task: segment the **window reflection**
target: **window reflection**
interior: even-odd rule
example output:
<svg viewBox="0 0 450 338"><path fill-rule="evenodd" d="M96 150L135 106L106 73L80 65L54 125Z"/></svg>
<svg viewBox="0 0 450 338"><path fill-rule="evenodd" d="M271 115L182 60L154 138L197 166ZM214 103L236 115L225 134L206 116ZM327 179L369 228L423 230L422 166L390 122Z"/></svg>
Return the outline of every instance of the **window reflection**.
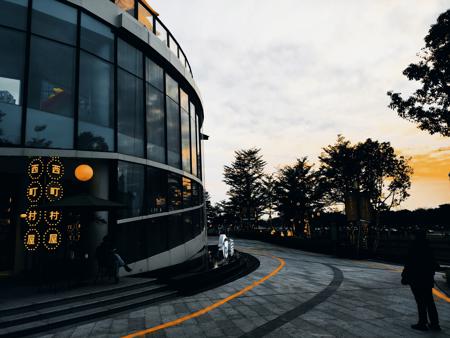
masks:
<svg viewBox="0 0 450 338"><path fill-rule="evenodd" d="M141 183L144 182L144 166L127 162L119 161L118 164L118 200L127 206L127 208L120 211L120 217L125 218L134 217L142 215L143 207L143 203L144 185Z"/></svg>
<svg viewBox="0 0 450 338"><path fill-rule="evenodd" d="M192 174L197 177L197 128L195 116L196 116L195 107L191 102L190 107L190 116L191 124L190 122L191 130L191 150L192 170Z"/></svg>
<svg viewBox="0 0 450 338"><path fill-rule="evenodd" d="M28 146L39 147L66 148L73 148L73 114L74 104L73 100L74 76L74 65L75 53L74 48L33 36L31 40L30 70L26 140Z"/></svg>
<svg viewBox="0 0 450 338"><path fill-rule="evenodd" d="M28 0L0 0L0 22L2 25L16 28L24 30L26 29Z"/></svg>
<svg viewBox="0 0 450 338"><path fill-rule="evenodd" d="M104 61L85 52L81 52L80 57L80 78L79 101L79 124L78 147L81 149L103 151L110 151L114 149L114 132L113 128L114 116L114 70L112 65Z"/></svg>
<svg viewBox="0 0 450 338"><path fill-rule="evenodd" d="M181 109L181 137L182 147L181 151L182 155L182 169L187 172L191 172L191 157L190 140L190 136L189 113L183 109Z"/></svg>
<svg viewBox="0 0 450 338"><path fill-rule="evenodd" d="M170 99L167 99L167 136L168 164L174 167L179 168L181 167L180 140L180 121L179 106L174 102Z"/></svg>
<svg viewBox="0 0 450 338"><path fill-rule="evenodd" d="M143 74L143 57L142 53L132 46L124 41L118 38L118 62L119 66L131 73L137 76L142 78Z"/></svg>
<svg viewBox="0 0 450 338"><path fill-rule="evenodd" d="M32 32L56 40L70 44L75 44L76 40L76 34L77 12L75 8L68 6L54 0L41 0L33 2Z"/></svg>
<svg viewBox="0 0 450 338"><path fill-rule="evenodd" d="M192 217L192 213L190 212L187 212L183 213L183 226L184 238L184 242L186 242L193 238L194 238L194 231Z"/></svg>
<svg viewBox="0 0 450 338"><path fill-rule="evenodd" d="M165 126L164 115L164 95L156 89L150 85L147 85L147 96L146 100L147 104L146 114L147 132L147 157L152 160L162 163L165 163L165 131L164 124Z"/></svg>
<svg viewBox="0 0 450 338"><path fill-rule="evenodd" d="M21 106L21 94L23 79L23 73L25 46L25 34L8 29L0 28L0 121L0 145L19 144L20 142L22 113Z"/></svg>
<svg viewBox="0 0 450 338"><path fill-rule="evenodd" d="M147 193L149 210L148 210L150 214L164 212L167 208L167 184L166 186L167 178L167 173L163 170L156 168L147 167L147 183L148 189Z"/></svg>
<svg viewBox="0 0 450 338"><path fill-rule="evenodd" d="M142 97L143 93L143 81L120 69L118 71L118 151L125 154L143 157L144 153L143 140L144 129L143 124L143 101Z"/></svg>
<svg viewBox="0 0 450 338"><path fill-rule="evenodd" d="M184 243L184 230L182 224L182 216L181 214L177 214L175 215L171 215L167 217L168 237L169 248L173 248L180 245Z"/></svg>
<svg viewBox="0 0 450 338"><path fill-rule="evenodd" d="M179 102L178 85L179 84L168 75L166 75L166 93L171 99L177 103Z"/></svg>
<svg viewBox="0 0 450 338"><path fill-rule="evenodd" d="M192 205L192 180L184 177L182 178L183 192L183 208L191 207Z"/></svg>
<svg viewBox="0 0 450 338"><path fill-rule="evenodd" d="M162 91L164 91L164 74L163 69L154 63L153 61L148 58L146 58L146 77L147 81L157 88Z"/></svg>
<svg viewBox="0 0 450 338"><path fill-rule="evenodd" d="M182 199L182 195L181 193L182 189L181 184L181 180L180 176L177 175L172 173L168 173L168 192L167 201L168 211L176 210L181 208Z"/></svg>
<svg viewBox="0 0 450 338"><path fill-rule="evenodd" d="M88 51L109 61L114 61L114 35L110 28L87 15L82 14L81 19L81 34L80 38L81 48L82 48Z"/></svg>

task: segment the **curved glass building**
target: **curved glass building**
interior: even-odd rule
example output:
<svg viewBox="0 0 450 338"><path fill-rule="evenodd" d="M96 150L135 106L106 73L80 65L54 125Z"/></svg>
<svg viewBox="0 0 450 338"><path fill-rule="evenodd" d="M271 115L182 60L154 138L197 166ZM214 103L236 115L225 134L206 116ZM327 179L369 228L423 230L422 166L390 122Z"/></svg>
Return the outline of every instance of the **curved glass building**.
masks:
<svg viewBox="0 0 450 338"><path fill-rule="evenodd" d="M204 115L200 93L195 83L189 62L181 47L146 0L0 0L0 213L0 272L11 274L19 273L33 264L35 251L47 252L55 238L47 234L50 228L59 234L58 243L52 250L52 255L81 255L88 260L94 260L95 250L107 233L112 237L122 257L131 264L134 273L154 270L187 262L203 255L206 247L202 176L202 126ZM94 204L69 210L61 207L62 220L57 225L50 223L48 191L57 187L50 163L61 163L64 171L58 179L65 198L86 194L98 199L122 203L120 208L102 208ZM81 164L87 164L93 168L93 178L85 183L74 177L75 168ZM43 175L33 175L33 165L42 164ZM32 199L34 182L37 194L42 186L42 199ZM80 214L91 214L87 218Z"/></svg>

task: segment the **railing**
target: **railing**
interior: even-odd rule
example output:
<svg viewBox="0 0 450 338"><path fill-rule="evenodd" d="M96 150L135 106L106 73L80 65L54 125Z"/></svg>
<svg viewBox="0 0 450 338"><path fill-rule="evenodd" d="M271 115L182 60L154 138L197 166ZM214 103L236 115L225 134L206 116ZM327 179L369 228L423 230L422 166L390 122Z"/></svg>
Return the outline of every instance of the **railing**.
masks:
<svg viewBox="0 0 450 338"><path fill-rule="evenodd" d="M150 6L147 2L149 0L109 0L116 4L119 7L134 17L145 26L155 35L177 56L181 63L189 72L193 77L191 67L184 52L175 38L157 16L158 15Z"/></svg>

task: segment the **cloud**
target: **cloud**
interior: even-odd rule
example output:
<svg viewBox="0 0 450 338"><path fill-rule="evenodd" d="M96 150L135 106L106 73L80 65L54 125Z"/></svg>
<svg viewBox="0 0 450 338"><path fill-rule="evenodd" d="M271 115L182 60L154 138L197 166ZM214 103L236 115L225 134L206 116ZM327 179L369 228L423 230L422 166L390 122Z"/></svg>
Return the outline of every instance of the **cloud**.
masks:
<svg viewBox="0 0 450 338"><path fill-rule="evenodd" d="M415 86L402 75L403 68L417 60L416 54L424 44L423 38L440 13L449 8L446 0L423 1L419 0L348 0L344 1L324 0L281 0L276 2L265 0L230 1L220 0L153 0L152 5L160 13L160 17L179 41L191 64L195 79L202 93L205 106L204 131L212 137L205 144L206 185L214 201L225 198L226 186L221 182L224 165L232 162L234 150L256 146L261 147L269 172L282 165L292 163L297 157L307 156L315 163L323 147L334 142L339 133L356 142L369 138L392 142L393 147L409 154L426 154L432 150L448 146L448 140L419 130L413 124L398 117L396 113L388 108L389 99L385 93L391 89L405 93L410 92ZM410 197L418 204L430 198L427 194ZM424 159L418 159L418 172L426 175Z"/></svg>

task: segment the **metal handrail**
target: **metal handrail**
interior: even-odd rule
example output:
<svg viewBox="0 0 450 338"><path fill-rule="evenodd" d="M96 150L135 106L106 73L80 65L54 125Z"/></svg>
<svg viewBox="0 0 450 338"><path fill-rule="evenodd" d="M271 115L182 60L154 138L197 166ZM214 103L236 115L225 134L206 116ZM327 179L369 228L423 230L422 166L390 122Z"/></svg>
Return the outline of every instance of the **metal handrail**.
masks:
<svg viewBox="0 0 450 338"><path fill-rule="evenodd" d="M173 52L175 51L171 49L170 43L172 40L176 44L176 48L177 52L176 55L178 59L182 62L180 55L183 55L184 61L183 67L187 68L193 78L192 70L189 62L183 50L177 40L166 26L157 16L158 15L145 1L141 0L134 0L134 18L139 21L139 4L145 8L151 15L153 20L152 25L152 33L157 37L157 25L159 25L165 30L166 34L166 46ZM117 2L114 0L110 0L114 3Z"/></svg>

